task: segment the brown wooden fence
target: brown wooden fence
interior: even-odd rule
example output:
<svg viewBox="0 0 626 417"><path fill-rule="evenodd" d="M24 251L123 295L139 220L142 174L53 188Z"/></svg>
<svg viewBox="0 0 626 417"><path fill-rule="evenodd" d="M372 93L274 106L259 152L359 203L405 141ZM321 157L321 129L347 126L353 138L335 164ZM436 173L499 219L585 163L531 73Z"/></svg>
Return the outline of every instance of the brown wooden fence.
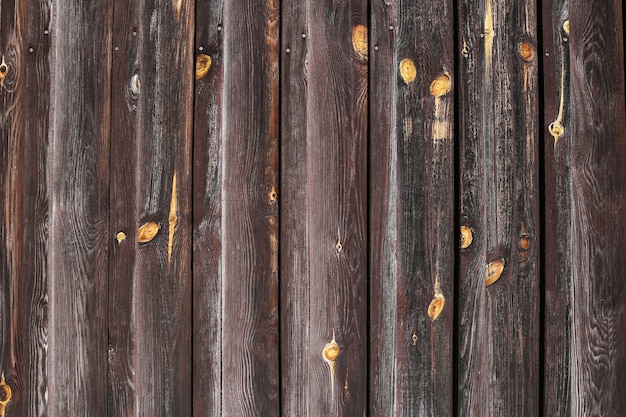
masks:
<svg viewBox="0 0 626 417"><path fill-rule="evenodd" d="M622 1L613 0L343 0L1 0L0 16L0 416L474 416L617 417L626 414L626 119Z"/></svg>

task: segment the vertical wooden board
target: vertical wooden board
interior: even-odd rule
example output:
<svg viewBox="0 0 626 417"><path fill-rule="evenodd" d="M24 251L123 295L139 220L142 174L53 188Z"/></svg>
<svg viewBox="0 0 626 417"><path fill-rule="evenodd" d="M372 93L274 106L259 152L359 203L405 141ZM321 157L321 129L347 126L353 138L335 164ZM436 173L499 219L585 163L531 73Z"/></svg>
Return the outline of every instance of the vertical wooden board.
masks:
<svg viewBox="0 0 626 417"><path fill-rule="evenodd" d="M281 185L283 192L281 239L282 302L283 368L286 379L283 387L284 415L363 415L367 410L367 208L367 64L368 46L366 1L353 1L345 3L284 2L283 16L296 16L284 24L282 56L283 60L282 149Z"/></svg>
<svg viewBox="0 0 626 417"><path fill-rule="evenodd" d="M108 306L109 315L108 348L108 414L112 416L124 416L133 414L137 403L135 381L135 332L133 315L136 283L135 278L137 243L137 153L137 103L141 90L138 49L140 38L138 30L138 1L114 1L112 43L113 49L111 71L111 122L110 199L110 221L107 242L109 249L109 283Z"/></svg>
<svg viewBox="0 0 626 417"><path fill-rule="evenodd" d="M460 403L461 413L479 412L487 415L537 415L539 404L539 372L537 359L539 352L539 276L537 245L539 240L538 154L537 140L538 124L536 34L536 7L533 1L505 3L486 0L478 5L461 4L460 13L461 66L467 83L477 85L476 89L465 87L468 94L462 98L463 113L461 123L464 139L461 149L461 213L463 230L473 236L471 245L461 251L461 306L470 306L478 300L480 304L473 306L480 316L472 318L472 326L463 326L467 311L461 307L461 359L468 340L479 349L488 348L489 356L480 356L478 367L474 369L470 361L461 360L460 371L461 382ZM486 404L472 407L468 383L476 383L488 400ZM480 373L487 381L476 381ZM484 359L487 363L488 372L484 373ZM484 247L485 264L481 265ZM481 279L488 289L481 288ZM472 287L462 284L473 282Z"/></svg>
<svg viewBox="0 0 626 417"><path fill-rule="evenodd" d="M554 191L555 197L548 200L547 215L557 236L546 235L546 244L563 248L562 252L551 251L546 254L546 344L552 343L564 349L546 351L546 377L545 410L559 416L618 416L626 406L626 400L622 394L623 376L626 371L626 351L620 348L619 335L626 327L624 310L626 306L623 272L625 265L626 243L624 214L626 175L623 162L626 158L624 92L624 58L622 2L589 2L573 1L568 3L550 2L544 10L544 21L551 25L544 37L555 54L555 59L546 59L546 72L562 82L545 88L549 94L550 106L546 106L546 120L550 125L546 155L546 192ZM555 389L550 385L566 382Z"/></svg>
<svg viewBox="0 0 626 417"><path fill-rule="evenodd" d="M572 269L570 251L571 239L563 238L569 234L569 225L571 221L571 173L569 157L572 142L570 130L561 132L561 128L569 124L570 116L570 77L569 42L563 42L563 38L568 35L564 32L564 23L569 21L569 0L549 0L542 3L543 36L543 47L544 119L551 129L544 127L544 204L545 220L544 269L545 273L544 284L544 378L543 390L544 416L562 417L571 415L571 374L570 370L572 327L570 303ZM555 140L549 131L557 133L559 152L556 152Z"/></svg>
<svg viewBox="0 0 626 417"><path fill-rule="evenodd" d="M25 77L24 113L23 156L22 163L24 177L21 188L23 219L21 233L22 248L21 271L19 278L21 282L18 322L21 352L17 353L19 381L16 385L22 392L14 392L15 400L7 410L7 415L36 416L46 415L48 323L47 267L48 263L48 201L50 192L47 186L48 176L47 162L49 157L48 140L50 132L49 123L51 101L50 92L50 18L52 5L47 1L29 2L19 10L20 22L27 28L21 44Z"/></svg>
<svg viewBox="0 0 626 417"><path fill-rule="evenodd" d="M278 265L277 171L278 157L278 60L279 10L277 1L253 2L239 0L224 3L223 103L222 158L222 283L223 289L222 352L222 406L224 415L250 416L279 414Z"/></svg>
<svg viewBox="0 0 626 417"><path fill-rule="evenodd" d="M224 60L222 32L223 4L221 0L200 0L196 2L195 55L195 92L194 115L193 174L193 374L193 414L200 416L221 416L221 359L222 351L221 336L222 314L222 251L221 233L222 227L221 191L222 179L222 130Z"/></svg>
<svg viewBox="0 0 626 417"><path fill-rule="evenodd" d="M50 307L49 321L50 327L48 374L48 416L80 415L89 416L107 416L107 294L109 227L109 155L111 26L113 3L104 1L85 2L75 1L59 1L54 3L55 13L55 25L52 32L55 54L52 72L54 97L51 141L50 214L50 249L48 286Z"/></svg>
<svg viewBox="0 0 626 417"><path fill-rule="evenodd" d="M490 102L481 96L485 83L483 63L485 49L483 23L480 19L479 2L461 1L458 5L458 41L456 53L460 53L457 77L458 81L459 173L460 234L462 238L459 260L458 303L457 321L458 327L457 365L458 379L458 403L456 413L460 416L487 416L488 385L486 380L488 351L486 328L487 323L485 279L486 253L487 247L485 205L487 183L485 176L486 168L484 164L486 153L482 135L482 102Z"/></svg>
<svg viewBox="0 0 626 417"><path fill-rule="evenodd" d="M137 209L138 235L130 237L138 242L135 295L136 364L135 372L138 414L151 416L192 415L191 335L191 223L191 162L193 99L193 77L194 1L146 0L141 5L140 23L139 68L140 92L137 109L139 124L137 149L138 155Z"/></svg>
<svg viewBox="0 0 626 417"><path fill-rule="evenodd" d="M0 201L0 310L0 414L17 412L27 415L28 409L27 400L37 395L28 390L34 385L31 381L38 376L36 372L31 373L28 365L30 349L34 348L34 362L41 359L41 351L35 348L38 342L37 331L42 327L42 322L31 322L30 312L38 309L37 300L32 300L28 291L41 275L31 278L24 276L23 254L28 251L28 240L24 239L25 216L23 191L25 185L30 185L23 164L25 156L28 100L27 95L27 67L28 49L25 44L27 35L26 8L14 2L5 2L0 9ZM34 332L28 331L31 324Z"/></svg>
<svg viewBox="0 0 626 417"><path fill-rule="evenodd" d="M282 203L280 207L280 282L281 390L281 416L307 416L311 399L309 393L311 383L308 366L309 360L309 316L310 294L309 290L310 270L313 266L309 262L309 233L307 220L310 216L307 203L308 178L307 161L307 134L308 116L307 105L309 92L308 57L310 45L310 29L307 25L308 13L308 3L300 0L282 0L281 5L281 98L280 199Z"/></svg>
<svg viewBox="0 0 626 417"><path fill-rule="evenodd" d="M489 360L489 416L513 415L518 416L537 415L539 404L539 289L538 244L540 239L539 222L538 163L538 81L536 49L537 39L536 3L532 0L507 3L486 1L484 15L485 67L486 81L483 92L484 103L493 103L483 106L483 138L486 152L485 156L487 191L485 211L487 223L487 263L486 269ZM503 269L498 279L499 262L503 262Z"/></svg>
<svg viewBox="0 0 626 417"><path fill-rule="evenodd" d="M444 2L425 5L401 1L372 4L371 14L372 24L370 67L370 208L371 352L370 356L371 370L370 414L375 416L388 415L453 415L453 392L454 244L454 195L453 36L453 2Z"/></svg>

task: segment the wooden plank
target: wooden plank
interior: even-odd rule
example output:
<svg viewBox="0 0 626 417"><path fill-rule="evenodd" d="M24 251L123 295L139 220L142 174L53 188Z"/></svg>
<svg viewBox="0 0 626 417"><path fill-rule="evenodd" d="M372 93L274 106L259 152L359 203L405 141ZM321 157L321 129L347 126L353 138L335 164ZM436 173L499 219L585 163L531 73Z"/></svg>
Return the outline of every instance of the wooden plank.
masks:
<svg viewBox="0 0 626 417"><path fill-rule="evenodd" d="M138 234L131 239L137 239L135 303L136 358L135 371L138 414L154 416L191 415L192 410L191 294L191 149L192 145L194 2L151 0L143 3L139 16L139 69L140 91L137 106L139 124L137 152L138 160L137 202Z"/></svg>
<svg viewBox="0 0 626 417"><path fill-rule="evenodd" d="M570 153L571 141L569 131L560 143L561 152L555 154L554 140L547 129L545 129L544 160L544 206L545 226L544 261L545 279L543 299L544 313L544 355L543 416L565 417L571 415L571 376L569 370L571 355L572 324L570 307L571 281L572 272L569 251L570 239L565 239L558 233L569 233L571 197L571 174L566 155ZM569 0L549 0L542 3L543 39L544 121L549 124L558 120L558 125L565 126L570 119L569 86L570 74L569 43L563 43L563 23L568 20Z"/></svg>
<svg viewBox="0 0 626 417"><path fill-rule="evenodd" d="M109 232L107 243L109 247L108 342L108 415L125 416L133 414L137 403L135 371L135 355L136 343L133 312L135 300L136 277L137 229L137 168L138 164L137 145L138 132L137 103L141 88L138 48L141 41L138 30L138 2L129 2L124 0L114 2L113 28L112 39L113 50L111 68L111 152Z"/></svg>
<svg viewBox="0 0 626 417"><path fill-rule="evenodd" d="M281 233L280 242L281 352L281 394L282 416L308 416L311 399L309 393L311 381L309 373L309 316L310 300L309 283L312 266L309 262L309 235L307 218L311 217L307 203L308 175L307 165L308 153L307 129L309 116L307 105L309 93L308 70L309 39L308 14L308 3L301 1L286 1L282 0L281 51L281 168L280 187L282 204L280 208Z"/></svg>
<svg viewBox="0 0 626 417"><path fill-rule="evenodd" d="M370 127L370 266L371 293L370 416L453 415L453 346L455 237L454 224L454 189L453 38L453 6L451 1L422 4L401 1L389 4L375 3L371 7L373 49L370 58Z"/></svg>
<svg viewBox="0 0 626 417"><path fill-rule="evenodd" d="M539 372L537 359L539 352L539 278L537 245L539 241L538 151L537 140L538 124L536 34L535 1L508 3L485 0L481 3L461 2L459 10L461 61L460 65L461 105L461 225L473 238L471 245L461 250L459 366L459 414L464 415L537 415L539 406Z"/></svg>
<svg viewBox="0 0 626 417"><path fill-rule="evenodd" d="M51 142L50 205L50 236L48 282L50 310L49 314L48 415L55 416L75 415L94 416L106 416L107 376L107 295L109 228L109 155L111 26L112 16L112 3L107 1L82 2L78 1L55 2L55 25L52 32L55 52L52 79L54 101Z"/></svg>
<svg viewBox="0 0 626 417"><path fill-rule="evenodd" d="M360 416L367 412L367 101L367 2L358 0L347 2L283 2L284 16L296 16L293 20L285 21L282 50L283 67L281 173L284 203L281 207L281 267L282 333L283 415L331 415Z"/></svg>
<svg viewBox="0 0 626 417"><path fill-rule="evenodd" d="M222 170L222 128L224 62L222 30L223 4L222 0L197 0L196 5L196 25L195 32L196 52L194 120L193 171L193 414L200 416L221 416L221 364L222 342L221 326L222 320L222 208L221 204Z"/></svg>
<svg viewBox="0 0 626 417"><path fill-rule="evenodd" d="M47 295L46 268L47 214L46 165L49 98L49 41L43 30L49 26L48 4L44 2L24 4L4 2L0 11L0 165L2 169L0 176L0 217L2 221L0 228L0 349L0 412L10 415L33 416L43 415L45 411L46 369L46 299Z"/></svg>
<svg viewBox="0 0 626 417"><path fill-rule="evenodd" d="M15 393L15 402L6 410L13 415L44 416L46 411L47 376L46 366L48 335L47 317L48 311L47 271L48 233L48 206L49 192L47 184L48 171L47 167L48 153L50 94L50 3L44 2L30 2L17 13L21 28L26 28L26 36L21 38L22 62L21 67L25 67L25 79L21 86L27 86L22 98L25 102L23 120L23 180L20 191L22 201L23 219L21 226L22 254L20 274L15 276L21 281L19 306L21 310L16 318L19 328L21 352L17 352L19 375L15 387L21 387L22 393Z"/></svg>
<svg viewBox="0 0 626 417"><path fill-rule="evenodd" d="M222 284L223 288L222 355L222 411L224 415L250 416L279 414L278 265L277 171L278 167L278 64L279 6L277 1L257 2L238 0L224 3L223 97L222 164Z"/></svg>
<svg viewBox="0 0 626 417"><path fill-rule="evenodd" d="M626 222L623 218L626 201L626 170L623 162L626 158L626 146L622 141L626 127L624 100L624 56L622 2L547 1L544 5L544 39L546 43L545 71L546 111L545 118L549 128L546 137L546 254L546 338L544 414L554 416L619 415L626 407L626 399L622 393L623 377L626 371L626 351L620 348L619 335L626 327L626 299L623 272L626 265Z"/></svg>

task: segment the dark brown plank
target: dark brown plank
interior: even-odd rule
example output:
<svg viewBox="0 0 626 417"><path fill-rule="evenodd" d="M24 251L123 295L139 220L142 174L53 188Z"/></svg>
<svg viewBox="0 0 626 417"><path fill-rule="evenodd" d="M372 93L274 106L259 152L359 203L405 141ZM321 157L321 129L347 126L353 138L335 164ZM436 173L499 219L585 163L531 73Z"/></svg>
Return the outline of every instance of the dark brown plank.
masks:
<svg viewBox="0 0 626 417"><path fill-rule="evenodd" d="M361 416L367 412L367 102L367 2L358 0L347 2L307 2L303 6L291 1L283 3L284 19L297 15L294 20L284 21L283 52L282 187L285 197L281 210L281 273L283 314L281 321L283 340L282 371L286 378L283 387L284 415L332 415Z"/></svg>
<svg viewBox="0 0 626 417"><path fill-rule="evenodd" d="M221 365L222 343L221 325L222 315L222 243L221 239L222 221L221 191L223 162L222 157L222 127L224 62L222 31L222 0L198 0L196 4L196 25L195 34L196 50L193 164L193 414L200 416L221 416Z"/></svg>
<svg viewBox="0 0 626 417"><path fill-rule="evenodd" d="M222 409L224 415L250 416L279 414L278 265L277 171L278 167L278 65L279 5L277 1L255 2L238 0L224 3L223 101L222 160L222 283L223 287L222 356Z"/></svg>
<svg viewBox="0 0 626 417"><path fill-rule="evenodd" d="M283 416L309 416L309 404L312 400L309 393L311 383L308 366L309 356L318 352L309 353L309 314L310 298L309 285L310 275L308 223L306 219L310 216L307 195L309 180L307 166L308 153L307 126L309 117L306 105L309 96L308 65L308 56L310 44L310 33L307 25L309 4L305 1L283 0L281 11L282 15L281 36L281 154L280 199L283 203L280 208L281 233L280 237L281 349L281 411Z"/></svg>
<svg viewBox="0 0 626 417"><path fill-rule="evenodd" d="M561 238L558 233L569 233L568 226L571 220L570 208L571 202L571 174L566 155L571 151L562 151L555 155L555 139L551 136L549 128L542 131L546 140L544 148L545 160L543 181L545 185L544 200L545 223L544 267L545 273L544 304L545 360L543 394L544 416L562 417L571 415L571 380L568 363L571 359L571 341L572 335L570 303L572 269L571 258L568 254L569 240ZM543 35L543 51L544 109L545 121L559 132L558 126L567 126L570 118L570 77L569 42L562 42L565 35L563 25L565 21L569 21L569 1L549 0L542 3ZM570 131L558 135L561 148L570 149Z"/></svg>
<svg viewBox="0 0 626 417"><path fill-rule="evenodd" d="M372 23L370 66L370 127L370 263L371 267L370 360L370 415L436 416L453 415L453 345L455 236L454 223L454 194L453 37L453 6L451 1L420 4L414 2L372 3L371 13Z"/></svg>
<svg viewBox="0 0 626 417"><path fill-rule="evenodd" d="M78 1L55 2L55 25L52 32L55 48L52 79L54 99L51 143L50 208L49 312L48 413L53 416L64 415L107 416L107 293L109 230L109 169L110 77L112 2L106 1L82 2Z"/></svg>
<svg viewBox="0 0 626 417"><path fill-rule="evenodd" d="M107 243L109 247L108 342L108 416L125 416L133 414L137 403L135 372L137 358L135 358L135 331L133 314L135 300L137 239L137 177L136 172L138 164L137 145L137 102L141 89L138 48L140 44L138 2L122 0L114 2L114 9L112 39L113 51L111 65L111 152L109 232Z"/></svg>
<svg viewBox="0 0 626 417"><path fill-rule="evenodd" d="M537 359L539 352L539 275L537 246L539 242L538 150L537 140L538 124L536 30L535 2L531 1L504 4L490 0L479 3L461 2L459 10L461 61L460 65L461 203L461 226L473 239L469 246L461 250L459 356L459 414L464 415L537 415L539 406L539 372Z"/></svg>
<svg viewBox="0 0 626 417"><path fill-rule="evenodd" d="M163 0L151 0L142 3L139 19L139 67L140 91L137 106L139 124L137 152L138 158L137 204L138 234L130 238L138 241L135 296L136 365L135 370L138 414L154 416L191 415L191 352L191 223L191 158L193 103L193 72L194 2Z"/></svg>
<svg viewBox="0 0 626 417"><path fill-rule="evenodd" d="M623 376L626 372L626 352L618 342L626 327L624 269L626 265L626 222L624 218L626 199L626 168L626 146L623 141L626 124L624 101L624 56L622 2L577 1L569 2L549 1L544 4L544 36L547 54L545 60L546 121L551 127L546 135L546 249L546 323L545 392L545 416L620 416L626 408L626 398L623 394Z"/></svg>
<svg viewBox="0 0 626 417"><path fill-rule="evenodd" d="M19 5L16 16L25 33L20 36L21 62L17 67L24 70L21 87L26 87L20 99L24 101L23 128L21 138L23 145L23 159L17 159L15 163L20 164L23 177L19 189L23 218L21 225L22 259L20 273L13 276L20 282L16 306L20 306L19 314L15 315L12 321L19 329L18 349L15 355L18 379L13 387L14 398L7 410L7 415L42 416L46 413L47 374L46 370L48 334L48 291L47 286L48 244L48 152L50 96L50 2L40 1Z"/></svg>

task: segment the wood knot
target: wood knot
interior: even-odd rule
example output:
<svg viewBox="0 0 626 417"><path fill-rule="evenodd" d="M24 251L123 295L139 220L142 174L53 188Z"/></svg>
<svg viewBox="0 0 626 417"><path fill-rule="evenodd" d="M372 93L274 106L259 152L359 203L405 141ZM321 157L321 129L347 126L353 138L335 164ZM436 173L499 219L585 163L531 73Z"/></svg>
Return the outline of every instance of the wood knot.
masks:
<svg viewBox="0 0 626 417"><path fill-rule="evenodd" d="M555 139L555 140L560 138L559 137L563 135L564 131L564 127L558 121L554 121L556 122L552 122L549 126L548 129L550 133Z"/></svg>
<svg viewBox="0 0 626 417"><path fill-rule="evenodd" d="M195 79L197 80L203 78L208 72L211 66L212 62L212 58L208 55L204 54L200 54L197 58L195 68Z"/></svg>
<svg viewBox="0 0 626 417"><path fill-rule="evenodd" d="M440 97L444 95L449 91L451 86L451 82L450 77L446 74L442 74L434 79L430 85L430 93L435 97Z"/></svg>
<svg viewBox="0 0 626 417"><path fill-rule="evenodd" d="M368 55L368 31L367 27L361 24L358 24L354 26L352 33L352 42L353 48L357 56L361 59L367 59Z"/></svg>
<svg viewBox="0 0 626 417"><path fill-rule="evenodd" d="M6 383L5 378L3 374L0 380L0 417L4 417L7 405L11 402L12 396L12 390L10 386Z"/></svg>
<svg viewBox="0 0 626 417"><path fill-rule="evenodd" d="M518 52L520 56L523 60L528 62L532 60L534 56L534 50L532 44L528 42L521 42L518 48Z"/></svg>
<svg viewBox="0 0 626 417"><path fill-rule="evenodd" d="M4 85L5 76L6 77L9 71L9 66L6 64L4 55L2 56L2 60L0 63L0 87Z"/></svg>
<svg viewBox="0 0 626 417"><path fill-rule="evenodd" d="M124 232L118 232L116 235L116 239L119 245L124 239L125 241L126 236Z"/></svg>
<svg viewBox="0 0 626 417"><path fill-rule="evenodd" d="M436 293L428 308L428 316L434 321L437 319L443 310L445 305L445 297L440 293Z"/></svg>
<svg viewBox="0 0 626 417"><path fill-rule="evenodd" d="M469 247L471 244L473 240L473 236L471 228L466 226L461 226L460 243L460 245L461 249L465 249Z"/></svg>
<svg viewBox="0 0 626 417"><path fill-rule="evenodd" d="M142 225L138 230L138 241L141 243L145 243L150 241L154 239L158 232L160 228L159 224L155 222L149 222Z"/></svg>
<svg viewBox="0 0 626 417"><path fill-rule="evenodd" d="M519 247L520 249L525 251L529 249L531 244L531 241L529 237L527 236L522 236L520 239L519 243Z"/></svg>
<svg viewBox="0 0 626 417"><path fill-rule="evenodd" d="M131 78L130 83L130 88L132 93L135 98L139 95L141 87L141 84L139 74L135 73Z"/></svg>
<svg viewBox="0 0 626 417"><path fill-rule="evenodd" d="M274 188L276 187L272 187L269 193L268 197L270 202L272 203L276 203L278 198L276 189Z"/></svg>
<svg viewBox="0 0 626 417"><path fill-rule="evenodd" d="M567 20L563 22L563 26L562 26L565 33L569 35L570 31L570 25L569 20Z"/></svg>
<svg viewBox="0 0 626 417"><path fill-rule="evenodd" d="M505 262L503 258L491 262L487 266L485 276L486 276L485 283L487 287L495 283L500 277L503 271L505 266Z"/></svg>
<svg viewBox="0 0 626 417"><path fill-rule="evenodd" d="M339 355L340 353L340 348L334 339L333 340L325 345L323 352L323 356L326 361L331 363L335 361Z"/></svg>
<svg viewBox="0 0 626 417"><path fill-rule="evenodd" d="M403 79L406 84L413 82L416 77L417 71L416 73L416 68L414 63L410 58L405 58L400 62L399 67L400 73Z"/></svg>

